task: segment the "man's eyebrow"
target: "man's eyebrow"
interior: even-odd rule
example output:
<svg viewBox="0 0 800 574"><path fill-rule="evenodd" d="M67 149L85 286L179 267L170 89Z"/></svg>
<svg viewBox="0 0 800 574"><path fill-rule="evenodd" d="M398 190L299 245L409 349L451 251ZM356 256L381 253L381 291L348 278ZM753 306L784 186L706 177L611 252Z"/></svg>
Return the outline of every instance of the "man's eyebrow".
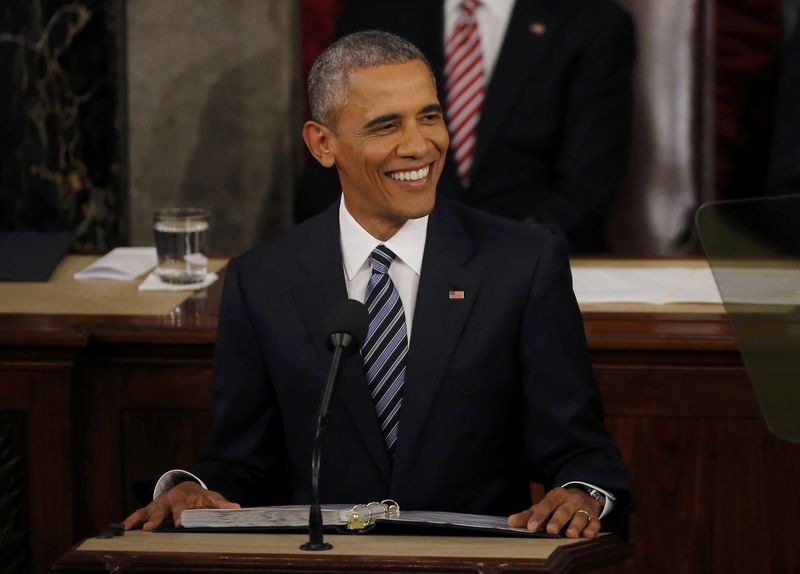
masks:
<svg viewBox="0 0 800 574"><path fill-rule="evenodd" d="M400 114L394 113L390 114L387 114L374 118L364 125L364 129L369 129L377 125L397 120L401 118Z"/></svg>
<svg viewBox="0 0 800 574"><path fill-rule="evenodd" d="M381 124L401 119L401 115L397 113L392 113L379 116L371 120L364 125L362 129L370 129ZM442 113L442 108L440 104L436 103L424 106L419 112L419 114Z"/></svg>
<svg viewBox="0 0 800 574"><path fill-rule="evenodd" d="M422 114L427 114L435 112L442 113L442 106L437 103L434 104L430 104L422 108L419 113Z"/></svg>

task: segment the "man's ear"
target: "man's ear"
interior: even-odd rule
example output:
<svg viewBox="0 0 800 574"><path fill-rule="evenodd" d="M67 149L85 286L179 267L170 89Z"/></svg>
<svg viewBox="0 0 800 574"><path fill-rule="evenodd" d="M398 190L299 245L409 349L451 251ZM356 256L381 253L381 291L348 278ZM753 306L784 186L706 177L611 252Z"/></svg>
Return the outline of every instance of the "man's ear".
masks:
<svg viewBox="0 0 800 574"><path fill-rule="evenodd" d="M335 159L331 148L332 132L327 126L318 122L312 120L305 123L303 129L303 138L310 152L320 164L321 163L324 167L329 168L335 165Z"/></svg>

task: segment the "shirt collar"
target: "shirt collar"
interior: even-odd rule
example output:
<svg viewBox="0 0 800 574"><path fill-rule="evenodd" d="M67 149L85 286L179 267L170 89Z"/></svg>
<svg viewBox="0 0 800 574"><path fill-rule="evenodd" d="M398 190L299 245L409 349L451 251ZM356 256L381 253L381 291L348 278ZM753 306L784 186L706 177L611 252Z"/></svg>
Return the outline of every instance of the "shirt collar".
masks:
<svg viewBox="0 0 800 574"><path fill-rule="evenodd" d="M340 200L339 217L341 246L344 265L348 280L352 281L354 277L365 264L369 265L370 254L379 245L384 244L396 254L397 259L401 260L418 275L420 274L427 233L428 216L416 219L410 219L390 238L386 241L381 241L375 238L366 231L347 210L343 195Z"/></svg>
<svg viewBox="0 0 800 574"><path fill-rule="evenodd" d="M502 14L510 14L513 8L515 0L482 0L478 10L484 9L496 19L502 21ZM454 22L458 16L460 7L462 0L445 0L445 10L450 14Z"/></svg>

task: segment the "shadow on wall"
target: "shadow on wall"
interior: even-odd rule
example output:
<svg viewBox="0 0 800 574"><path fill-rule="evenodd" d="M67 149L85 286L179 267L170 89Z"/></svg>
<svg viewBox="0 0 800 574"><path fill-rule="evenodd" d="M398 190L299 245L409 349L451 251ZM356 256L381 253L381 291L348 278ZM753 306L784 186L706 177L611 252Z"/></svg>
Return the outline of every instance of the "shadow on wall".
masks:
<svg viewBox="0 0 800 574"><path fill-rule="evenodd" d="M240 253L267 237L275 236L288 228L291 222L291 193L295 168L294 161L299 132L293 122L294 115L289 106L291 90L275 71L275 63L282 61L277 49L261 52L223 70L209 86L205 103L195 106L196 114L184 114L180 102L197 100L198 78L207 73L206 67L219 68L218 62L235 60L230 55L219 52L186 68L170 85L156 112L151 135L152 139L143 158L143 165L165 170L165 176L155 178L168 183L162 187L177 187L156 194L161 200L153 209L175 203L164 199L175 198L178 204L204 207L212 213L210 243L212 252L233 255ZM184 164L183 174L168 174L170 170L179 169Z"/></svg>

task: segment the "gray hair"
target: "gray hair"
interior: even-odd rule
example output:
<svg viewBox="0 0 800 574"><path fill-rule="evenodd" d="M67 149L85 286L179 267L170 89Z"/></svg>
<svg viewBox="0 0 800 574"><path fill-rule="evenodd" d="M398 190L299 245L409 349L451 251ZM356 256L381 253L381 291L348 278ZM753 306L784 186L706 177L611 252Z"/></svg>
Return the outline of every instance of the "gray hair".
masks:
<svg viewBox="0 0 800 574"><path fill-rule="evenodd" d="M370 67L406 63L420 59L426 66L434 78L429 62L418 48L409 41L388 32L370 30L351 34L343 37L332 44L315 61L309 73L307 86L311 115L314 120L334 128L339 110L346 104L349 93L349 74L355 70Z"/></svg>

